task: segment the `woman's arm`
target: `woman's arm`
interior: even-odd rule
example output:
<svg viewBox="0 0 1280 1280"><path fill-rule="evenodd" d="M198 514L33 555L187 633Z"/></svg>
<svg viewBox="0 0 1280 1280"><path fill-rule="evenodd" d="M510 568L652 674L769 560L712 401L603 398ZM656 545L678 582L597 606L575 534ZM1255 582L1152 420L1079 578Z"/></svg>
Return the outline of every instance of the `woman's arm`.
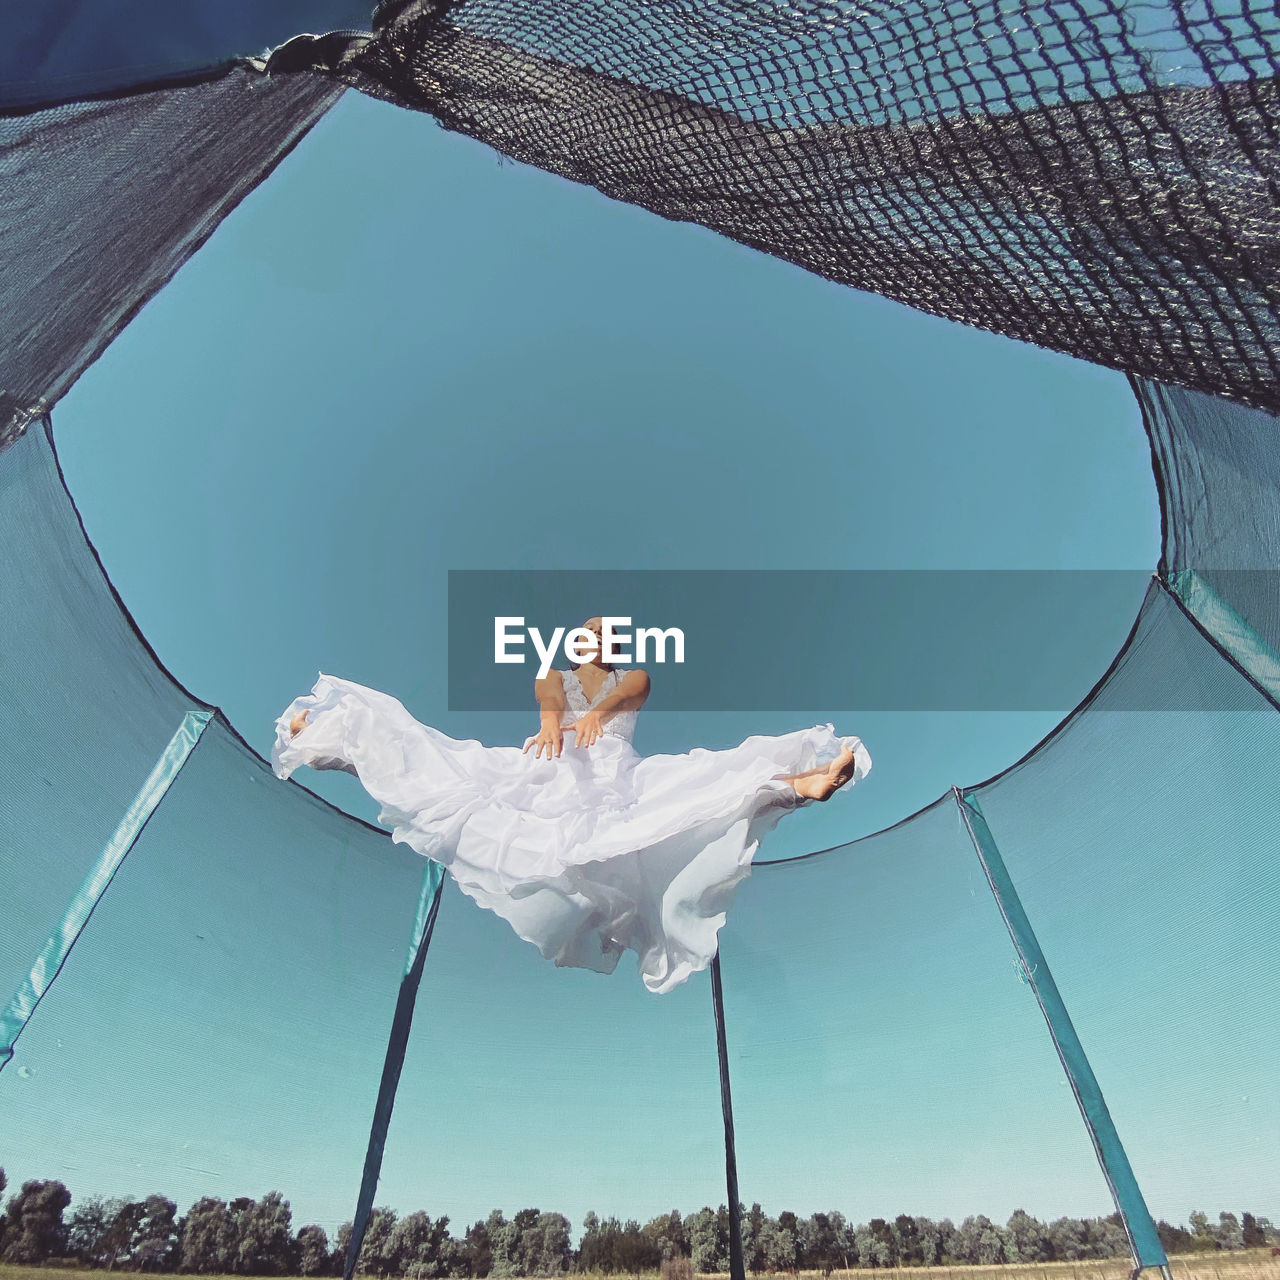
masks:
<svg viewBox="0 0 1280 1280"><path fill-rule="evenodd" d="M562 755L563 737L561 722L566 710L562 674L559 670L552 668L545 678L535 680L535 694L540 710L540 730L536 737L525 745L524 752L528 751L531 745L535 748L535 758L539 757L545 746L548 760Z"/></svg>
<svg viewBox="0 0 1280 1280"><path fill-rule="evenodd" d="M650 690L650 679L644 669L634 668L627 672L608 695L594 708L606 722L619 712L641 708L647 698Z"/></svg>
<svg viewBox="0 0 1280 1280"><path fill-rule="evenodd" d="M647 698L650 685L649 677L643 669L636 668L627 672L610 693L571 726L576 735L574 743L578 746L591 746L603 735L603 724L620 712L639 708Z"/></svg>

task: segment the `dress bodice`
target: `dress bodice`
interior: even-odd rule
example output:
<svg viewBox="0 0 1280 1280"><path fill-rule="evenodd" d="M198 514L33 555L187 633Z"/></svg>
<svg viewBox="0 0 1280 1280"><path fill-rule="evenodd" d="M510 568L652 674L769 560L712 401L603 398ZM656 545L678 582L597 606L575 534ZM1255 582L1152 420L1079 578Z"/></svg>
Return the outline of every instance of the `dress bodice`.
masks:
<svg viewBox="0 0 1280 1280"><path fill-rule="evenodd" d="M612 692L625 673L623 669L614 668L606 675L594 699L588 699L575 669L567 669L562 672L562 678L566 704L565 725L575 722ZM618 737L629 743L633 740L638 709L619 711L604 723L603 731L606 736Z"/></svg>

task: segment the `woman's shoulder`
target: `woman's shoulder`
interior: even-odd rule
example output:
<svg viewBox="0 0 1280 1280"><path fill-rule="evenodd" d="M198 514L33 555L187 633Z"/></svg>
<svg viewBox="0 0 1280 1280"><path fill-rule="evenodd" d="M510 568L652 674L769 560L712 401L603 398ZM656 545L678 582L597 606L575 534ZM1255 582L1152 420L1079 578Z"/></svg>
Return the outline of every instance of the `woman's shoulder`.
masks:
<svg viewBox="0 0 1280 1280"><path fill-rule="evenodd" d="M552 686L562 685L563 681L563 677L567 673L563 670L554 667L549 669L545 677L535 677L535 684L540 684L545 683Z"/></svg>

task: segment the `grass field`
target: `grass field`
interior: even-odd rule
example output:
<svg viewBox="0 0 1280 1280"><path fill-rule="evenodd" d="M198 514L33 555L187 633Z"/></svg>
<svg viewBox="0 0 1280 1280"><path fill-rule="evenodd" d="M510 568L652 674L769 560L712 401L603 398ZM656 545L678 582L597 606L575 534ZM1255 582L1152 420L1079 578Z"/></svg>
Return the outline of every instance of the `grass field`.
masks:
<svg viewBox="0 0 1280 1280"><path fill-rule="evenodd" d="M856 1277L860 1280L890 1280L893 1276L906 1280L997 1280L1085 1280L1128 1280L1132 1265L1127 1258L1110 1260L986 1266L970 1266L839 1271L832 1273L832 1277ZM1271 1258L1269 1248L1228 1253L1197 1253L1170 1257L1174 1280L1280 1280L1280 1258Z"/></svg>
<svg viewBox="0 0 1280 1280"><path fill-rule="evenodd" d="M917 1268L834 1270L830 1280L998 1280L1128 1280L1130 1265L1125 1258L1101 1261ZM1272 1257L1269 1248L1227 1253L1202 1253L1173 1256L1170 1260L1175 1280L1280 1280L1280 1257ZM105 1272L56 1266L35 1267L0 1264L0 1280L53 1280L54 1276L71 1280L100 1280ZM789 1280L822 1280L819 1272L786 1273ZM582 1274L581 1280L621 1280L617 1277L593 1277ZM243 1277L210 1277L206 1280L243 1280ZM649 1274L656 1280L657 1272Z"/></svg>
<svg viewBox="0 0 1280 1280"><path fill-rule="evenodd" d="M1111 1260L1008 1265L836 1270L831 1273L831 1280L967 1280L1128 1280L1132 1266L1127 1258ZM1280 1258L1271 1257L1269 1248L1226 1253L1176 1255L1170 1258L1174 1280L1280 1280ZM821 1280L821 1272L794 1272L796 1280Z"/></svg>

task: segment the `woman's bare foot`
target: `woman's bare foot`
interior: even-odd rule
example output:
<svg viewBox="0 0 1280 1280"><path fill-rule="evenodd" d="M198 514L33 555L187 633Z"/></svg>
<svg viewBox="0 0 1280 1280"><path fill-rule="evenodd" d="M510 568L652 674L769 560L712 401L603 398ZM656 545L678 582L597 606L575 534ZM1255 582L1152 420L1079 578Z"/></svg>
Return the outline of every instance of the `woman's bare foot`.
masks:
<svg viewBox="0 0 1280 1280"><path fill-rule="evenodd" d="M290 730L291 736L296 736L306 725L309 712L304 709L296 714L290 722Z"/></svg>
<svg viewBox="0 0 1280 1280"><path fill-rule="evenodd" d="M848 782L855 772L855 755L851 747L843 744L840 754L824 769L791 778L792 785L800 796L824 802L841 786Z"/></svg>

